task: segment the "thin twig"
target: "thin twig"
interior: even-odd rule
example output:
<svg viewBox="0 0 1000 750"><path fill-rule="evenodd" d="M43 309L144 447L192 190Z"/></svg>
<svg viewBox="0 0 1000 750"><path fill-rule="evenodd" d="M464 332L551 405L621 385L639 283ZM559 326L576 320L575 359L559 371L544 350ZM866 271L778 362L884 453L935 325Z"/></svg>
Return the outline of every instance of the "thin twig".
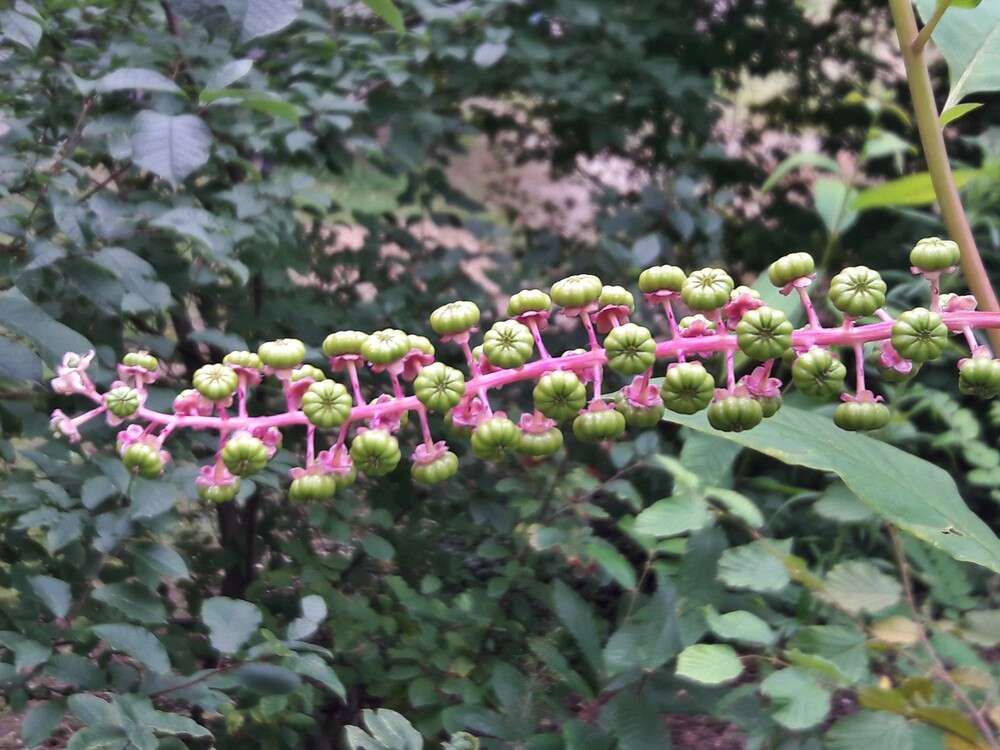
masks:
<svg viewBox="0 0 1000 750"><path fill-rule="evenodd" d="M915 55L919 55L923 50L929 40L935 28L948 9L951 5L952 0L938 0L933 14L926 24L920 31L913 41L911 47Z"/></svg>

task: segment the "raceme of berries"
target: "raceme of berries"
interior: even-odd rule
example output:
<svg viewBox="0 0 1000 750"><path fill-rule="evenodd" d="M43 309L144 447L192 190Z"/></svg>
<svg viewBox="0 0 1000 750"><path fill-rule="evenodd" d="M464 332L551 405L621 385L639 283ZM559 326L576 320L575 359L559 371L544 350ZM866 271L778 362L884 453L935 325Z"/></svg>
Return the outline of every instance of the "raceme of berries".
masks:
<svg viewBox="0 0 1000 750"><path fill-rule="evenodd" d="M430 412L443 416L449 437L470 440L473 455L490 460L539 461L562 450L567 422L578 440L602 444L621 436L626 430L655 428L666 410L689 416L706 410L708 423L721 431L747 431L780 410L784 385L777 373L790 373L791 385L812 397L841 400L834 412L834 424L846 430L880 430L890 422L890 410L866 382L866 367L883 384L900 383L916 374L923 363L944 354L954 333L962 337L970 354L957 362L961 393L990 399L1000 395L1000 361L975 338L977 328L1000 328L1000 314L975 311L974 297L939 293L940 276L957 266L958 248L949 240L926 238L910 254L912 270L930 284L930 304L894 316L886 307L886 284L875 270L860 266L845 269L830 279L829 302L845 317L827 328L822 323L808 291L817 274L811 255L798 251L773 262L766 273L770 282L801 305L805 323L796 329L789 312L765 303L757 290L737 286L726 272L710 267L687 273L673 265L654 266L639 273L638 289L657 322L642 325L630 319L636 311L634 292L584 273L558 280L549 291L525 288L508 299L506 320L493 321L478 346L469 342L480 326L481 310L470 301L451 302L434 310L429 328L464 360L469 374L437 360L436 343L419 334L388 328L371 333L349 330L330 332L319 347L326 362L311 359L305 342L290 337L262 343L256 352L235 351L194 371L193 386L174 397L172 413L147 406L148 386L168 374L148 352L126 353L108 390L102 394L86 372L95 353L65 355L50 384L59 395L89 398L94 408L75 417L56 409L50 418L53 434L81 443L81 427L100 415L119 430L116 450L130 473L152 480L171 465L165 442L183 428L216 432L219 446L197 474L197 495L209 503L230 502L240 494L240 477L264 471L283 441L284 431L305 429L304 465L289 470L291 501L322 503L354 482L359 473L373 478L393 472L403 459L398 434L416 428L420 439L409 455L412 480L430 486L456 475L460 454L431 434ZM492 409L491 393L519 380L534 383L531 404L516 418ZM578 326L586 346L550 355L542 336L555 314ZM266 378L277 380L286 405L283 413L251 414L252 390ZM364 394L359 374L366 369L385 384L378 394ZM853 384L839 350L850 350Z"/></svg>

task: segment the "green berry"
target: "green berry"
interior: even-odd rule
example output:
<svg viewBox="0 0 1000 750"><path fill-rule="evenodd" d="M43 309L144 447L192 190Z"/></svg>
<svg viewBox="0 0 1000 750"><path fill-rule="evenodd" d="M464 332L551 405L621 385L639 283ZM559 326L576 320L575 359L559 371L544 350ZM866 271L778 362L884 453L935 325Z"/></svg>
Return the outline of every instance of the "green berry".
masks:
<svg viewBox="0 0 1000 750"><path fill-rule="evenodd" d="M846 376L846 368L830 351L816 347L798 356L795 361L792 368L792 377L796 387L804 393L815 398L828 398L838 395L843 389Z"/></svg>
<svg viewBox="0 0 1000 750"><path fill-rule="evenodd" d="M323 354L328 357L347 355L360 355L362 346L368 337L367 333L354 330L332 332L324 340L322 347Z"/></svg>
<svg viewBox="0 0 1000 750"><path fill-rule="evenodd" d="M900 315L892 327L891 343L900 356L920 363L935 359L947 345L949 333L940 316L936 313L923 308L916 308Z"/></svg>
<svg viewBox="0 0 1000 750"><path fill-rule="evenodd" d="M533 399L535 408L547 417L558 421L562 421L575 417L586 404L586 389L576 374L570 371L553 371L540 378L533 391Z"/></svg>
<svg viewBox="0 0 1000 750"><path fill-rule="evenodd" d="M410 342L407 334L397 329L384 329L375 332L368 336L361 347L361 353L364 358L375 365L386 365L396 362L404 357L410 349Z"/></svg>
<svg viewBox="0 0 1000 750"><path fill-rule="evenodd" d="M327 380L324 372L315 366L308 364L303 364L292 371L290 378L292 382L296 382L308 378L316 382Z"/></svg>
<svg viewBox="0 0 1000 750"><path fill-rule="evenodd" d="M873 401L860 400L841 402L834 411L834 422L841 429L852 431L869 431L881 429L887 425L890 420L890 411L886 405Z"/></svg>
<svg viewBox="0 0 1000 750"><path fill-rule="evenodd" d="M453 335L465 332L477 325L480 319L480 311L477 305L470 301L455 301L444 305L436 309L430 316L430 323L433 330L439 335Z"/></svg>
<svg viewBox="0 0 1000 750"><path fill-rule="evenodd" d="M991 399L1000 394L1000 360L987 357L971 357L962 361L959 367L959 382L960 390L963 394L975 396L986 399Z"/></svg>
<svg viewBox="0 0 1000 750"><path fill-rule="evenodd" d="M414 392L419 401L430 411L442 413L447 411L458 404L465 392L466 385L464 377L461 372L442 363L436 362L423 368L414 380Z"/></svg>
<svg viewBox="0 0 1000 750"><path fill-rule="evenodd" d="M699 311L708 311L720 308L728 302L734 286L733 280L724 270L712 268L704 268L689 275L684 283L681 293L684 301L691 309Z"/></svg>
<svg viewBox="0 0 1000 750"><path fill-rule="evenodd" d="M659 265L643 270L639 277L639 288L644 293L662 292L667 291L676 293L681 291L686 279L686 274L681 268L671 265Z"/></svg>
<svg viewBox="0 0 1000 750"><path fill-rule="evenodd" d="M634 299L632 294L624 287L612 285L604 285L597 303L601 306L607 306L611 305L628 307L629 312L634 311Z"/></svg>
<svg viewBox="0 0 1000 750"><path fill-rule="evenodd" d="M471 437L471 446L476 456L489 460L496 460L517 450L522 437L522 431L518 426L505 416L497 415L480 422L473 431Z"/></svg>
<svg viewBox="0 0 1000 750"><path fill-rule="evenodd" d="M237 373L231 368L223 364L210 364L198 368L193 375L192 383L197 391L203 396L213 401L222 401L229 398L236 391L239 381Z"/></svg>
<svg viewBox="0 0 1000 750"><path fill-rule="evenodd" d="M263 343L258 349L258 355L263 364L275 369L282 370L291 369L301 364L305 358L306 350L305 344L297 339L286 338Z"/></svg>
<svg viewBox="0 0 1000 750"><path fill-rule="evenodd" d="M263 363L257 354L249 351L233 351L224 356L223 363L227 365L240 367L248 369L262 369Z"/></svg>
<svg viewBox="0 0 1000 750"><path fill-rule="evenodd" d="M701 363L697 362L676 363L669 368L661 384L661 394L666 407L672 411L683 414L693 414L707 407L712 401L716 384L711 374L707 372Z"/></svg>
<svg viewBox="0 0 1000 750"><path fill-rule="evenodd" d="M361 433L355 437L350 448L350 454L357 469L371 477L386 475L395 469L401 459L401 455L397 439L387 431L380 429L372 429Z"/></svg>
<svg viewBox="0 0 1000 750"><path fill-rule="evenodd" d="M628 426L637 429L645 429L654 427L661 421L664 411L664 407L662 403L649 406L637 406L630 403L625 397L621 396L616 400L615 408L622 413Z"/></svg>
<svg viewBox="0 0 1000 750"><path fill-rule="evenodd" d="M782 356L791 346L793 326L781 310L764 306L745 313L736 328L737 340L741 351L752 359L764 361Z"/></svg>
<svg viewBox="0 0 1000 750"><path fill-rule="evenodd" d="M201 499L214 503L224 503L232 500L237 496L240 489L240 481L237 477L233 482L226 484L219 484L204 486L198 486L197 493Z"/></svg>
<svg viewBox="0 0 1000 750"><path fill-rule="evenodd" d="M333 473L336 485L338 491L343 489L351 485L356 481L357 475L357 469L352 465L347 473Z"/></svg>
<svg viewBox="0 0 1000 750"><path fill-rule="evenodd" d="M551 309L552 301L548 294L541 290L535 289L528 290L522 290L511 297L508 303L507 310L507 316L514 317L529 312L541 312Z"/></svg>
<svg viewBox="0 0 1000 750"><path fill-rule="evenodd" d="M626 323L611 330L604 341L609 368L625 375L634 375L644 372L655 363L656 342L648 329L633 323Z"/></svg>
<svg viewBox="0 0 1000 750"><path fill-rule="evenodd" d="M909 372L903 373L891 367L886 367L876 358L875 366L882 380L887 383L896 384L905 382L912 378L919 372L922 367L922 363L913 362Z"/></svg>
<svg viewBox="0 0 1000 750"><path fill-rule="evenodd" d="M960 249L956 242L936 237L930 237L919 240L911 251L909 258L911 266L926 272L939 272L960 264Z"/></svg>
<svg viewBox="0 0 1000 750"><path fill-rule="evenodd" d="M534 347L533 335L528 327L516 321L509 320L496 322L484 336L483 345L483 351L491 364L503 368L516 368L521 366L531 357Z"/></svg>
<svg viewBox="0 0 1000 750"><path fill-rule="evenodd" d="M518 453L535 458L542 458L556 453L563 445L564 440L562 432L557 428L553 427L542 432L522 432L521 438L517 448Z"/></svg>
<svg viewBox="0 0 1000 750"><path fill-rule="evenodd" d="M596 410L588 410L579 414L573 421L573 431L577 439L586 442L602 442L616 439L622 435L626 428L626 421L623 413L611 408Z"/></svg>
<svg viewBox="0 0 1000 750"><path fill-rule="evenodd" d="M158 366L158 361L156 357L145 351L126 353L122 360L123 365L134 367L139 367L148 371L155 371Z"/></svg>
<svg viewBox="0 0 1000 750"><path fill-rule="evenodd" d="M782 288L799 278L810 276L815 270L814 260L810 254L805 252L797 252L784 255L769 266L768 273L769 282L778 288Z"/></svg>
<svg viewBox="0 0 1000 750"><path fill-rule="evenodd" d="M844 269L832 279L829 291L829 297L834 306L843 313L856 318L869 316L884 305L887 287L878 272L864 266L857 266Z"/></svg>
<svg viewBox="0 0 1000 750"><path fill-rule="evenodd" d="M408 338L410 350L416 350L428 355L433 356L435 355L435 349L431 341L427 338L423 336L411 334L408 334Z"/></svg>
<svg viewBox="0 0 1000 750"><path fill-rule="evenodd" d="M109 411L116 417L123 419L132 415L138 410L140 403L138 391L127 386L120 386L107 392L105 396L105 402Z"/></svg>
<svg viewBox="0 0 1000 750"><path fill-rule="evenodd" d="M317 474L306 474L292 481L288 495L290 500L294 502L311 502L327 500L333 497L337 489L336 479L332 474L321 473Z"/></svg>
<svg viewBox="0 0 1000 750"><path fill-rule="evenodd" d="M411 476L418 484L433 485L449 479L457 473L459 464L457 456L449 449L429 463L412 463L411 468Z"/></svg>
<svg viewBox="0 0 1000 750"><path fill-rule="evenodd" d="M769 418L779 411L782 405L782 397L780 396L762 397L757 397L756 399L761 407L764 419Z"/></svg>
<svg viewBox="0 0 1000 750"><path fill-rule="evenodd" d="M129 472L146 479L154 479L160 476L163 470L163 462L159 450L154 446L145 443L137 442L126 447L121 455L123 463Z"/></svg>
<svg viewBox="0 0 1000 750"><path fill-rule="evenodd" d="M699 314L694 314L696 315L684 316L678 323L679 328L686 331L696 323L700 323L704 325L707 330L714 332L717 326L715 321L710 320L703 315Z"/></svg>
<svg viewBox="0 0 1000 750"><path fill-rule="evenodd" d="M303 412L309 421L318 427L325 429L340 427L350 416L353 403L352 398L345 387L341 384L332 380L323 380L312 383L302 398L301 407Z"/></svg>
<svg viewBox="0 0 1000 750"><path fill-rule="evenodd" d="M228 440L222 450L222 460L228 470L236 476L246 476L258 472L264 468L268 460L267 448L262 441L248 434L237 434Z"/></svg>
<svg viewBox="0 0 1000 750"><path fill-rule="evenodd" d="M707 415L710 425L717 430L728 432L739 432L750 429L758 425L763 420L763 411L761 406L755 399L745 396L738 396L732 395L721 399L715 400L709 405Z"/></svg>
<svg viewBox="0 0 1000 750"><path fill-rule="evenodd" d="M603 287L601 280L597 277L589 274L577 274L565 278L553 284L550 290L550 295L555 304L567 308L582 308L597 302L600 297Z"/></svg>

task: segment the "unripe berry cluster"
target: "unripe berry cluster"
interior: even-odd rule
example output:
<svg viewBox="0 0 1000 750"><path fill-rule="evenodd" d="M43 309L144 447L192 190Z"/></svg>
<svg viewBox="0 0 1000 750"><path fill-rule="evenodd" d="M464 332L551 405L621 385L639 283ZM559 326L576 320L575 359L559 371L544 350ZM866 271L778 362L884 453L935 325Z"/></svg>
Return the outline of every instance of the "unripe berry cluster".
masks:
<svg viewBox="0 0 1000 750"><path fill-rule="evenodd" d="M146 388L161 375L158 360L144 351L127 354L118 366L118 379L101 395L85 373L93 355L67 354L51 385L59 394L83 394L97 405L75 419L54 411L52 430L78 442L80 425L102 413L110 424L132 421L118 436L118 452L129 471L146 478L158 477L170 459L163 442L178 428L216 430L220 441L213 461L201 469L197 481L199 494L210 502L226 502L238 496L241 478L262 471L282 444L282 430L302 426L306 432L305 466L291 470L289 498L298 502L323 501L354 481L359 471L370 478L394 472L403 457L397 436L415 411L421 440L410 456L413 480L430 485L454 476L460 462L446 442L432 438L428 414L441 414L451 435L469 439L474 455L491 461L515 455L534 462L563 448L562 422L581 441L601 443L619 438L627 429L654 428L667 409L686 416L705 410L709 424L721 431L748 431L780 410L784 385L774 372L787 363L793 387L814 398L841 400L834 413L835 424L847 430L878 430L890 422L889 408L865 383L865 346L877 345L876 368L885 382L901 382L944 351L952 333L963 333L971 353L958 363L961 392L990 399L1000 393L1000 362L975 340L974 328L1000 327L1000 314L976 312L973 298L938 294L939 275L955 268L959 250L953 242L930 237L917 243L910 256L913 271L931 282L930 304L892 317L885 309L887 286L878 273L862 265L845 269L830 279L829 301L844 317L836 327L823 327L807 290L816 276L812 256L798 251L772 262L766 276L784 295L796 294L808 321L797 330L784 312L764 304L757 291L740 286L722 269L706 268L689 273L667 264L643 270L637 281L643 300L665 315L664 339L629 319L636 312L633 293L585 273L566 277L547 290L525 289L510 297L506 319L494 322L474 349L471 343L483 316L472 301L449 302L433 312L428 323L440 340L460 347L471 377L437 360L431 340L390 327L370 334L353 330L330 333L320 346L330 372L307 362L307 346L295 338L262 343L256 352L235 351L193 373L193 387L177 395L171 415L146 408ZM551 356L542 337L554 312L580 323L588 346ZM532 407L516 420L491 407L489 392L513 382L533 380ZM247 394L269 376L281 384L287 410L273 415L249 415ZM388 379L390 390L368 401L362 394L360 374L365 368ZM845 393L848 370L833 347L853 349L854 389ZM624 379L611 395L605 391L605 369ZM744 374L737 373L737 352L750 363ZM668 361L655 381L659 360ZM412 396L405 393L404 382L412 383Z"/></svg>

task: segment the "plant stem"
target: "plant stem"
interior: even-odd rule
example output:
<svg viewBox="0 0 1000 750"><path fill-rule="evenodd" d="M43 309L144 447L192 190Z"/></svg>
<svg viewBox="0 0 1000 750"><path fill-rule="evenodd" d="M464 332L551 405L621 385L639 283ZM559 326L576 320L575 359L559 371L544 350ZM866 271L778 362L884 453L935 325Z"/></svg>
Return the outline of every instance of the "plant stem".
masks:
<svg viewBox="0 0 1000 750"><path fill-rule="evenodd" d="M967 283L977 300L980 309L986 311L999 311L1000 306L979 252L959 195L948 157L928 69L922 47L914 48L919 35L911 0L890 0L890 6L906 70L915 117L928 169L946 229L960 247L962 271ZM988 333L994 350L1000 350L1000 332L992 331Z"/></svg>
<svg viewBox="0 0 1000 750"><path fill-rule="evenodd" d="M951 5L951 0L938 0L934 12L932 16L918 34L911 44L911 48L914 54L920 55L925 47L938 23Z"/></svg>

